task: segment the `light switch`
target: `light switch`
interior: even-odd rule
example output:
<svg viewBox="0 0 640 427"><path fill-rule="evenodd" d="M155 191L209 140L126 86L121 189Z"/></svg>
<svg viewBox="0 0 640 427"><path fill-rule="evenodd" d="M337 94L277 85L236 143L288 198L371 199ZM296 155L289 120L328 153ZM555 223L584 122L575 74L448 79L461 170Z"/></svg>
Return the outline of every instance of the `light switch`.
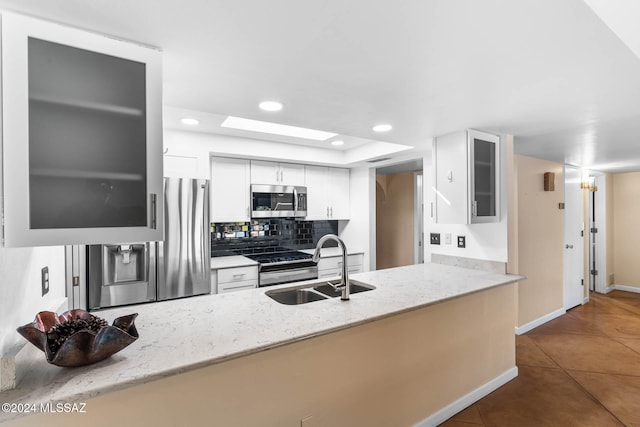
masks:
<svg viewBox="0 0 640 427"><path fill-rule="evenodd" d="M447 245L451 245L452 243L452 237L451 233L445 233L445 244Z"/></svg>
<svg viewBox="0 0 640 427"><path fill-rule="evenodd" d="M48 267L44 267L41 271L41 280L42 296L46 295L48 293L49 289L49 276Z"/></svg>
<svg viewBox="0 0 640 427"><path fill-rule="evenodd" d="M433 245L440 245L440 233L430 233L430 243Z"/></svg>

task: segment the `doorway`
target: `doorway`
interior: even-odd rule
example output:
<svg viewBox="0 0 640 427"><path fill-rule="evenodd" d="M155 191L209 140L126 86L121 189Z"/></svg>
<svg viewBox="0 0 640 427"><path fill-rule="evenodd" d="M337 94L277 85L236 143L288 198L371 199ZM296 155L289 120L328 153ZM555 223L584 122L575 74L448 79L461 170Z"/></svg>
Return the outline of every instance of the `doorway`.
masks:
<svg viewBox="0 0 640 427"><path fill-rule="evenodd" d="M376 169L376 268L381 269L416 264L424 261L423 226L424 222L423 211L423 185L422 181L423 165L422 158L410 161L382 167Z"/></svg>
<svg viewBox="0 0 640 427"><path fill-rule="evenodd" d="M584 297L584 246L583 235L585 229L583 204L582 173L581 169L565 164L564 171L564 253L563 259L564 271L563 283L564 289L564 308L567 310L583 303Z"/></svg>
<svg viewBox="0 0 640 427"><path fill-rule="evenodd" d="M606 175L601 173L591 172L589 178L588 208L589 240L589 290L603 293L607 293L607 279L608 275L606 259L607 222L606 195Z"/></svg>

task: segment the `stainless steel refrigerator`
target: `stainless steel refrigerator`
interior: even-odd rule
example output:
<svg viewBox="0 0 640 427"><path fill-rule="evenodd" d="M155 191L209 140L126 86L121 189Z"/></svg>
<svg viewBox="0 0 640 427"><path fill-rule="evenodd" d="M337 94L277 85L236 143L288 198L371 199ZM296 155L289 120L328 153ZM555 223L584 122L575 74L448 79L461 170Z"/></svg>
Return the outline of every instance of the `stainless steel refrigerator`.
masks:
<svg viewBox="0 0 640 427"><path fill-rule="evenodd" d="M91 310L138 303L170 299L210 293L210 241L209 210L209 182L205 180L170 178L165 178L164 183L165 204L164 208L165 240L161 242L142 242L138 243L91 245L87 246L87 263L88 281L87 306Z"/></svg>
<svg viewBox="0 0 640 427"><path fill-rule="evenodd" d="M157 300L163 300L208 293L211 289L210 278L210 239L209 208L209 184L208 180L176 178L164 178L164 215L165 233L163 242L158 242L157 253Z"/></svg>

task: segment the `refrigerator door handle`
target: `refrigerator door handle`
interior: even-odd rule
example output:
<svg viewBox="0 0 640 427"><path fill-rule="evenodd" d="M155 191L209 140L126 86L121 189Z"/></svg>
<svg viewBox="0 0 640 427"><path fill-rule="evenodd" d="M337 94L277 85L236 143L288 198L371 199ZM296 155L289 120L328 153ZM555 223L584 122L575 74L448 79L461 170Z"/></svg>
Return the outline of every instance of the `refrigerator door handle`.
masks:
<svg viewBox="0 0 640 427"><path fill-rule="evenodd" d="M150 193L150 207L151 215L150 228L152 229L156 229L157 227L157 195L154 193Z"/></svg>

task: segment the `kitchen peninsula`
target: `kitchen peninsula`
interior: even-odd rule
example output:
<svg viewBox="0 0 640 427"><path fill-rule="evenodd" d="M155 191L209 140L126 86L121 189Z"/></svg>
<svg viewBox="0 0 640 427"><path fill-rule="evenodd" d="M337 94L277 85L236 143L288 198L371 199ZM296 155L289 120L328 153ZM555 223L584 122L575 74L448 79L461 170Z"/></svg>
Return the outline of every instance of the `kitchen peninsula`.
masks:
<svg viewBox="0 0 640 427"><path fill-rule="evenodd" d="M108 421L137 425L259 425L263 426L370 425L435 425L517 375L515 364L516 282L523 277L429 263L352 275L354 279L375 286L374 290L353 295L348 303L335 298L294 306L282 305L265 295L264 288L114 309L96 313L110 322L116 317L138 311L137 327L141 337L125 350L98 364L70 370L47 365L41 353L39 359L19 364L18 389L0 393L0 401L25 403L86 402L86 414L39 414L16 418L18 414L0 413L0 421L9 421L9 425L83 425ZM291 284L268 288L289 288Z"/></svg>

